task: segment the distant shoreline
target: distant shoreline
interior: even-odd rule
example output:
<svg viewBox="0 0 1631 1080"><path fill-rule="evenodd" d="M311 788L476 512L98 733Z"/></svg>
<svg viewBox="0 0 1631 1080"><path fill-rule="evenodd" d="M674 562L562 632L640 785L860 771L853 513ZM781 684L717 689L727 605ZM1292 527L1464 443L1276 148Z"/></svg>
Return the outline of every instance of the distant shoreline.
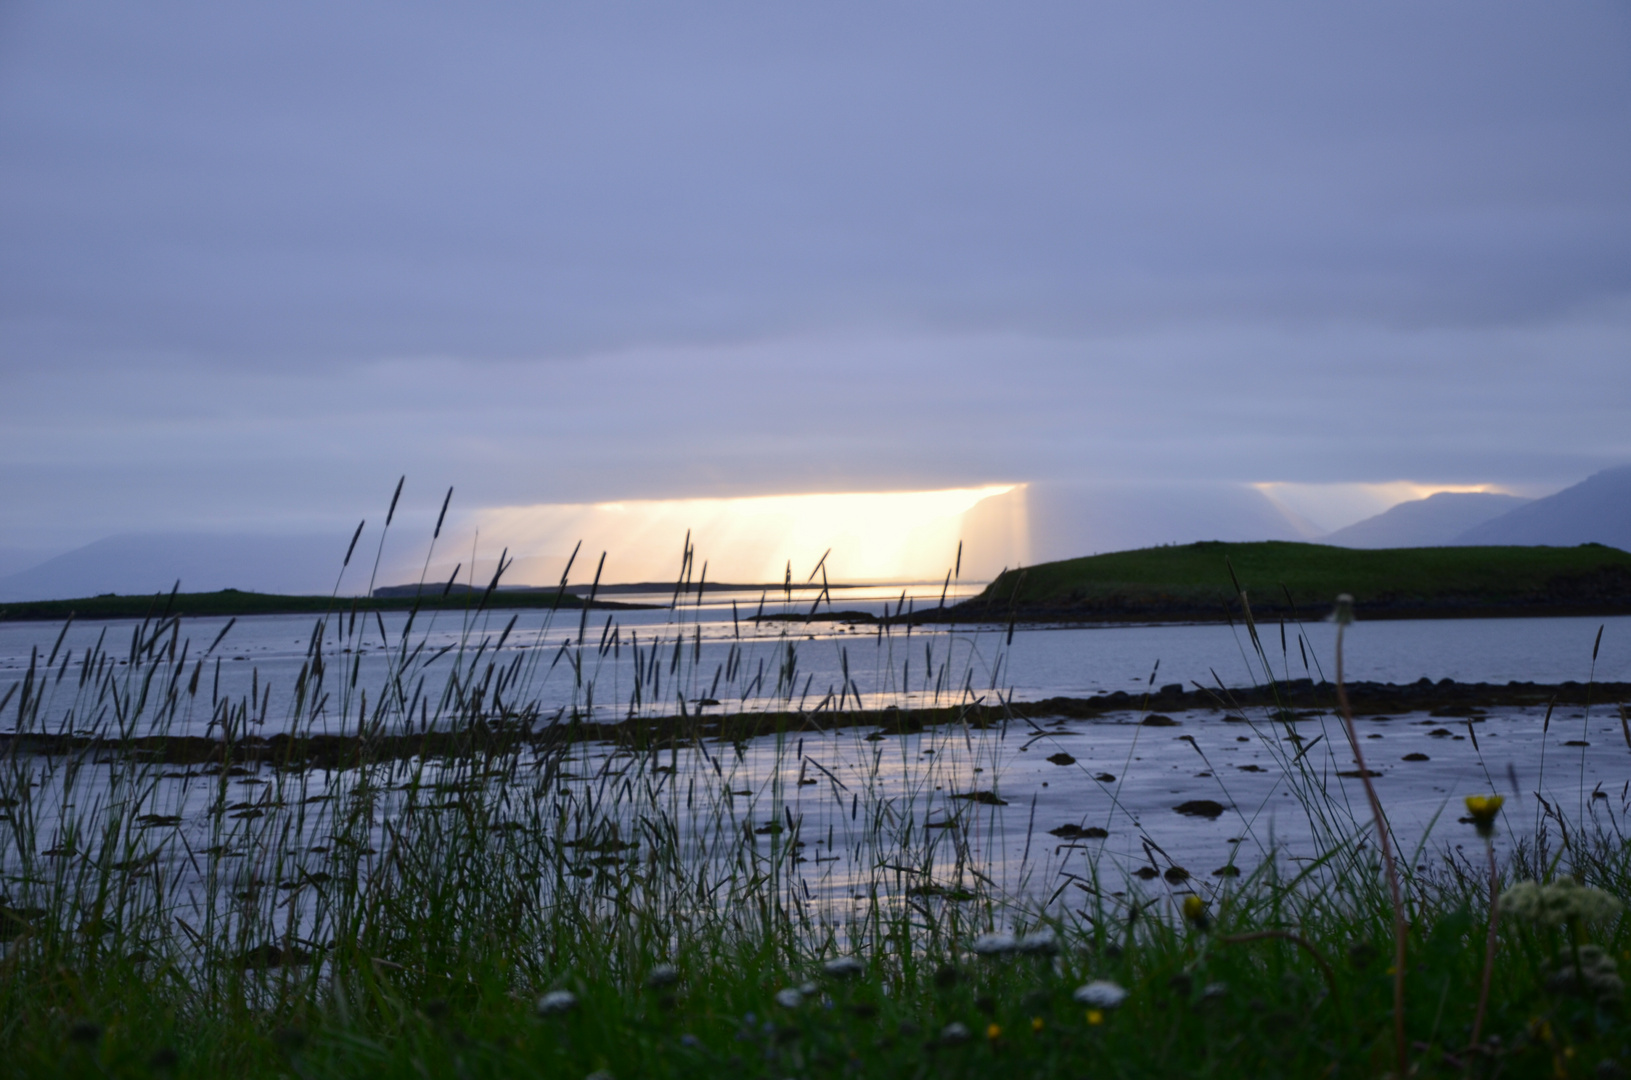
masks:
<svg viewBox="0 0 1631 1080"><path fill-rule="evenodd" d="M589 584L566 585L563 591L570 596L607 595L656 595L669 594L690 595L700 590L708 594L722 592L802 593L807 597L825 590L836 591L920 584L940 584L936 582L867 584L811 583L791 583L747 584L709 581L688 583L664 582L649 582L593 585ZM371 594L377 598L406 598L440 593L444 586L426 583L376 587ZM558 586L503 586L497 591L509 595L551 596L563 590ZM455 582L449 589L449 595L462 595L473 592L481 592L483 588Z"/></svg>
<svg viewBox="0 0 1631 1080"><path fill-rule="evenodd" d="M936 625L991 626L1015 625L1030 627L1181 625L1245 622L1240 604L1221 601L1209 607L1142 607L1128 606L1099 609L1069 608L1018 608L1007 614L999 608L970 609L957 606L925 609L901 615L882 616L851 610L823 610L815 613L767 614L748 620L764 623L838 623L849 625L932 626ZM1356 618L1366 621L1479 619L1484 618L1597 617L1631 616L1631 604L1501 603L1471 603L1455 605L1419 606L1355 605ZM1260 610L1254 605L1253 617L1265 623L1321 622L1330 612L1330 606L1293 609L1282 605L1266 605Z"/></svg>
<svg viewBox="0 0 1631 1080"><path fill-rule="evenodd" d="M0 623L32 621L61 621L71 616L83 619L132 619L182 617L238 617L262 615L403 611L413 610L440 611L542 609L646 610L666 606L586 599L569 593L558 597L554 589L542 594L509 590L452 592L443 597L438 588L418 597L331 597L254 593L228 589L215 592L129 596L111 595L63 600L35 601L0 604Z"/></svg>

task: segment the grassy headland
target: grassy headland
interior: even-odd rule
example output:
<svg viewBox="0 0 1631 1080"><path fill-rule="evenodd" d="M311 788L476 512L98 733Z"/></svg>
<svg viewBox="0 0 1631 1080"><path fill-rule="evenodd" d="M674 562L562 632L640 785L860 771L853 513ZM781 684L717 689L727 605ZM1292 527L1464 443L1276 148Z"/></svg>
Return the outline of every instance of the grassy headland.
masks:
<svg viewBox="0 0 1631 1080"><path fill-rule="evenodd" d="M1362 617L1382 618L1631 613L1631 553L1594 543L1575 547L1442 547L1366 550L1293 542L1228 543L1216 541L1096 555L1005 571L978 596L941 612L919 612L917 618L1090 621L1150 620L1201 621L1240 617L1242 588L1256 617L1323 616L1338 593L1351 594Z"/></svg>

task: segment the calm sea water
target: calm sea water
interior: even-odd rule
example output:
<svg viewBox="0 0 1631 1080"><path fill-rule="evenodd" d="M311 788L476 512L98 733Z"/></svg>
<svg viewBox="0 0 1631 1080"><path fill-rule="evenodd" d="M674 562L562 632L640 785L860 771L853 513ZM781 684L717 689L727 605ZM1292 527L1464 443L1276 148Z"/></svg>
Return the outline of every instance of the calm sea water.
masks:
<svg viewBox="0 0 1631 1080"><path fill-rule="evenodd" d="M1136 714L970 732L944 728L878 740L857 729L782 740L756 739L730 753L698 747L675 752L674 785L721 763L726 788L741 795L731 812L751 824L791 812L825 840L810 851L808 886L842 903L868 870L842 839L855 825L856 792L865 791L949 839L960 835L1007 892L1071 896L1069 883L1101 870L1184 867L1197 888L1228 864L1248 870L1270 856L1295 862L1318 847L1286 764L1300 752L1340 812L1368 821L1360 784L1339 774L1353 769L1353 753L1334 718L1310 719L1291 731L1271 723L1231 724L1220 713L1192 712L1175 728L1144 728ZM1243 631L1216 624L1019 629L1009 643L1003 628L898 629L748 622L759 597L723 596L680 610L517 614L499 659L533 665L532 691L547 709L583 700L590 682L603 720L626 712L636 670L668 672L677 642L685 697L715 697L726 710L772 699L781 671L784 695L811 708L829 693L859 694L866 704L949 702L999 691L1030 700L1180 682L1240 686L1261 681ZM1361 743L1401 839L1431 861L1472 840L1456 819L1461 795L1498 789L1511 798L1502 846L1539 823L1539 793L1572 815L1619 819L1631 810L1631 756L1612 705L1561 710L1548 727L1537 710L1499 710L1477 724L1413 714L1359 721ZM1404 683L1424 678L1496 682L1631 681L1631 617L1358 622L1346 637L1349 678ZM264 734L278 730L316 622L307 615L239 618L207 668L204 686L229 697L272 686ZM1333 674L1334 626L1263 627L1276 676ZM492 647L512 616L505 612L470 619L450 612L415 625L429 652L460 643ZM50 651L60 627L37 624L0 624L0 695L23 676L34 650ZM399 646L405 615L368 621L356 659L365 687L383 670L385 648ZM74 623L62 644L71 665L101 636L114 652L128 651L133 622ZM577 749L569 786L626 766L609 747ZM202 794L182 775L165 798L203 830ZM225 619L199 619L182 627L195 656L227 625ZM899 589L848 595L837 606L877 612L898 602ZM1062 825L1102 828L1109 836L1076 842L1049 834ZM1204 798L1227 808L1216 818L1185 816L1175 807ZM266 780L250 775L235 781L249 799ZM991 790L1004 806L955 798ZM446 676L446 658L426 672L433 686ZM207 706L183 730L207 731ZM330 634L324 646L332 662L342 644ZM939 589L922 589L917 602L937 603Z"/></svg>
<svg viewBox="0 0 1631 1080"><path fill-rule="evenodd" d="M828 694L859 695L867 705L936 703L999 692L1025 700L1135 689L1147 683L1246 686L1263 681L1243 628L1217 624L1018 628L1009 644L1005 627L890 629L820 623L752 623L760 597L725 594L675 610L546 613L530 611L420 617L412 632L427 656L449 645L495 643L514 614L503 654L531 653L533 691L547 712L585 699L585 684L592 683L597 712L609 720L628 711L637 659L650 671L653 648L660 654L656 670L667 673L677 641L684 656L682 688L688 700L713 697L729 709L774 697L792 650L791 681L781 688L792 704L813 708ZM1345 660L1349 679L1401 683L1448 678L1463 682L1631 681L1631 617L1360 621L1349 630ZM238 618L209 662L203 684L233 699L270 684L267 733L287 714L296 677L307 655L316 619L302 615ZM1260 628L1277 678L1334 676L1334 626L1318 622ZM0 694L22 678L36 649L43 663L61 627L44 623L0 623ZM386 647L399 647L406 614L392 612L360 624L360 685L383 668ZM61 646L70 666L101 637L115 655L128 654L134 621L75 621ZM839 598L839 608L880 612L898 606L901 586L857 591ZM227 619L186 620L180 633L198 656L225 627ZM920 606L938 603L939 587L905 589ZM808 611L807 605L770 602L766 613ZM446 658L426 671L431 683L445 677ZM331 627L324 648L331 659L341 647ZM662 684L659 696L673 701L675 686ZM582 674L571 665L581 639ZM1591 654L1600 627L1603 634L1595 665ZM735 679L728 678L733 647L736 651Z"/></svg>

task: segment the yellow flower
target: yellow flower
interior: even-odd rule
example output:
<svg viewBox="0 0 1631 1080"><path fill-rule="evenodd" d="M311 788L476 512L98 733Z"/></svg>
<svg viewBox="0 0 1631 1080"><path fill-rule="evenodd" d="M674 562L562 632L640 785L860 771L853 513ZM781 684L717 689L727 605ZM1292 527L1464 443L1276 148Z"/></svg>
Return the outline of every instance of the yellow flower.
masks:
<svg viewBox="0 0 1631 1080"><path fill-rule="evenodd" d="M1037 1034L1041 1033L1044 1027L1044 1020L1040 1017L1033 1017L1031 1021L1031 1027L1033 1034Z"/></svg>
<svg viewBox="0 0 1631 1080"><path fill-rule="evenodd" d="M1102 1024L1104 1020L1104 1015L1102 1011L1098 1009L1090 1009L1086 1011L1086 1021L1091 1026L1097 1026Z"/></svg>
<svg viewBox="0 0 1631 1080"><path fill-rule="evenodd" d="M1002 1031L1001 1027L995 1023L991 1023L986 1030L986 1036L989 1041L994 1041L1001 1037Z"/></svg>
<svg viewBox="0 0 1631 1080"><path fill-rule="evenodd" d="M1487 839L1493 837L1495 820L1504 802L1504 797L1499 795L1479 796L1467 796L1464 802L1470 817L1480 837Z"/></svg>
<svg viewBox="0 0 1631 1080"><path fill-rule="evenodd" d="M1183 900L1182 909L1185 918L1199 929L1204 930L1208 929L1210 922L1205 903L1199 896L1191 894Z"/></svg>

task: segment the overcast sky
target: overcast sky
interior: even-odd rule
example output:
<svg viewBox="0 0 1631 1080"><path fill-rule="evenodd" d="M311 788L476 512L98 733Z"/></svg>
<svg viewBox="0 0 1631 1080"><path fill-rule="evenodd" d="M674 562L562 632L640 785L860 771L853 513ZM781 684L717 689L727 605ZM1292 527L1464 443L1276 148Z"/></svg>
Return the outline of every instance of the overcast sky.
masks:
<svg viewBox="0 0 1631 1080"><path fill-rule="evenodd" d="M421 514L453 483L465 508L609 500L966 487L1017 482L1491 484L1543 494L1631 457L1631 14L1627 4L1459 4L688 4L0 4L0 546L65 546L132 529L328 529L379 509L399 473Z"/></svg>

